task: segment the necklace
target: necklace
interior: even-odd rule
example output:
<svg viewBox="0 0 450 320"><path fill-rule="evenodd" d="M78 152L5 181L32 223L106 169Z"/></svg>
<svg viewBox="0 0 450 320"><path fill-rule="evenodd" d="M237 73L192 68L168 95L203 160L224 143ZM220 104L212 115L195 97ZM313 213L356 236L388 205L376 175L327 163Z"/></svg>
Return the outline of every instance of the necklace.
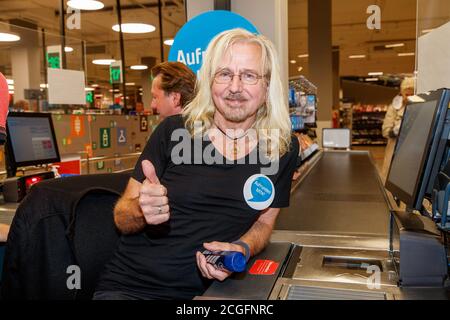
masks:
<svg viewBox="0 0 450 320"><path fill-rule="evenodd" d="M248 130L242 135L239 137L234 137L234 138L227 135L225 131L220 128L216 123L214 123L218 130L224 135L228 138L233 141L233 155L235 160L237 157L238 152L237 141L244 137L248 134Z"/></svg>

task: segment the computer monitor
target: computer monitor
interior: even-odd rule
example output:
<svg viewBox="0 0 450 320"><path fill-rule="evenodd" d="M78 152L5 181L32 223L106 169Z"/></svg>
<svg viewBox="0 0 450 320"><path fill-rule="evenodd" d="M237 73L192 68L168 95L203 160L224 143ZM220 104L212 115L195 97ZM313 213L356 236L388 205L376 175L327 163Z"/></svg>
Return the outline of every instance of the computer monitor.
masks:
<svg viewBox="0 0 450 320"><path fill-rule="evenodd" d="M38 165L60 162L60 157L55 133L52 120L51 114L47 113L41 113L9 112L7 119L7 141L5 149L6 156L8 177L14 176L18 167Z"/></svg>
<svg viewBox="0 0 450 320"><path fill-rule="evenodd" d="M447 159L449 134L450 127L449 122L450 113L448 111L450 93L448 89L441 89L428 94L419 95L422 101L408 104L405 110L400 130L385 187L399 200L406 204L409 209L422 210L422 205L424 198L431 198L434 181L440 169L444 166Z"/></svg>

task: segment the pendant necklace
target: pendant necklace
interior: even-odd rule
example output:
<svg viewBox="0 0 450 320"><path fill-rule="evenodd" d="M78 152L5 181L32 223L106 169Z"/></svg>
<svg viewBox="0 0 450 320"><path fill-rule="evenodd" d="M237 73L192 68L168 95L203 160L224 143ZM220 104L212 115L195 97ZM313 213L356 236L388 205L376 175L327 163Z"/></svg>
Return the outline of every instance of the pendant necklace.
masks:
<svg viewBox="0 0 450 320"><path fill-rule="evenodd" d="M242 136L233 138L226 134L226 132L219 127L216 123L214 123L218 130L224 135L228 138L233 141L233 151L234 161L237 157L238 152L237 141L244 137L248 134L248 129Z"/></svg>

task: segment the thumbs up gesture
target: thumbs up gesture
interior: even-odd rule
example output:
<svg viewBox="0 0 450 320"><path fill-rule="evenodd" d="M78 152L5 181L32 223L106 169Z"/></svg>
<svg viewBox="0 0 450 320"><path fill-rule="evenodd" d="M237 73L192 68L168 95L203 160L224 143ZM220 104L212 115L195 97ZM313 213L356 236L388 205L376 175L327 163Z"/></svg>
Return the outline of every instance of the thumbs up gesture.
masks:
<svg viewBox="0 0 450 320"><path fill-rule="evenodd" d="M170 217L167 194L167 189L161 185L153 165L150 161L144 160L142 163L143 172L146 178L142 184L139 194L139 204L148 225L157 225L168 221Z"/></svg>

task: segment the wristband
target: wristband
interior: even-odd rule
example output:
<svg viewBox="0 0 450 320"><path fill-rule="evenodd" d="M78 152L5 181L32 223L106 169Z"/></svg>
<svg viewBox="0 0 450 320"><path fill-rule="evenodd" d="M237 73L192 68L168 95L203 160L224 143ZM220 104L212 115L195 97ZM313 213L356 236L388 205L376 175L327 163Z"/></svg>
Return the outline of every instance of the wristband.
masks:
<svg viewBox="0 0 450 320"><path fill-rule="evenodd" d="M246 261L248 261L250 257L250 248L248 244L243 241L239 240L238 240L231 243L236 244L242 246L244 248Z"/></svg>

